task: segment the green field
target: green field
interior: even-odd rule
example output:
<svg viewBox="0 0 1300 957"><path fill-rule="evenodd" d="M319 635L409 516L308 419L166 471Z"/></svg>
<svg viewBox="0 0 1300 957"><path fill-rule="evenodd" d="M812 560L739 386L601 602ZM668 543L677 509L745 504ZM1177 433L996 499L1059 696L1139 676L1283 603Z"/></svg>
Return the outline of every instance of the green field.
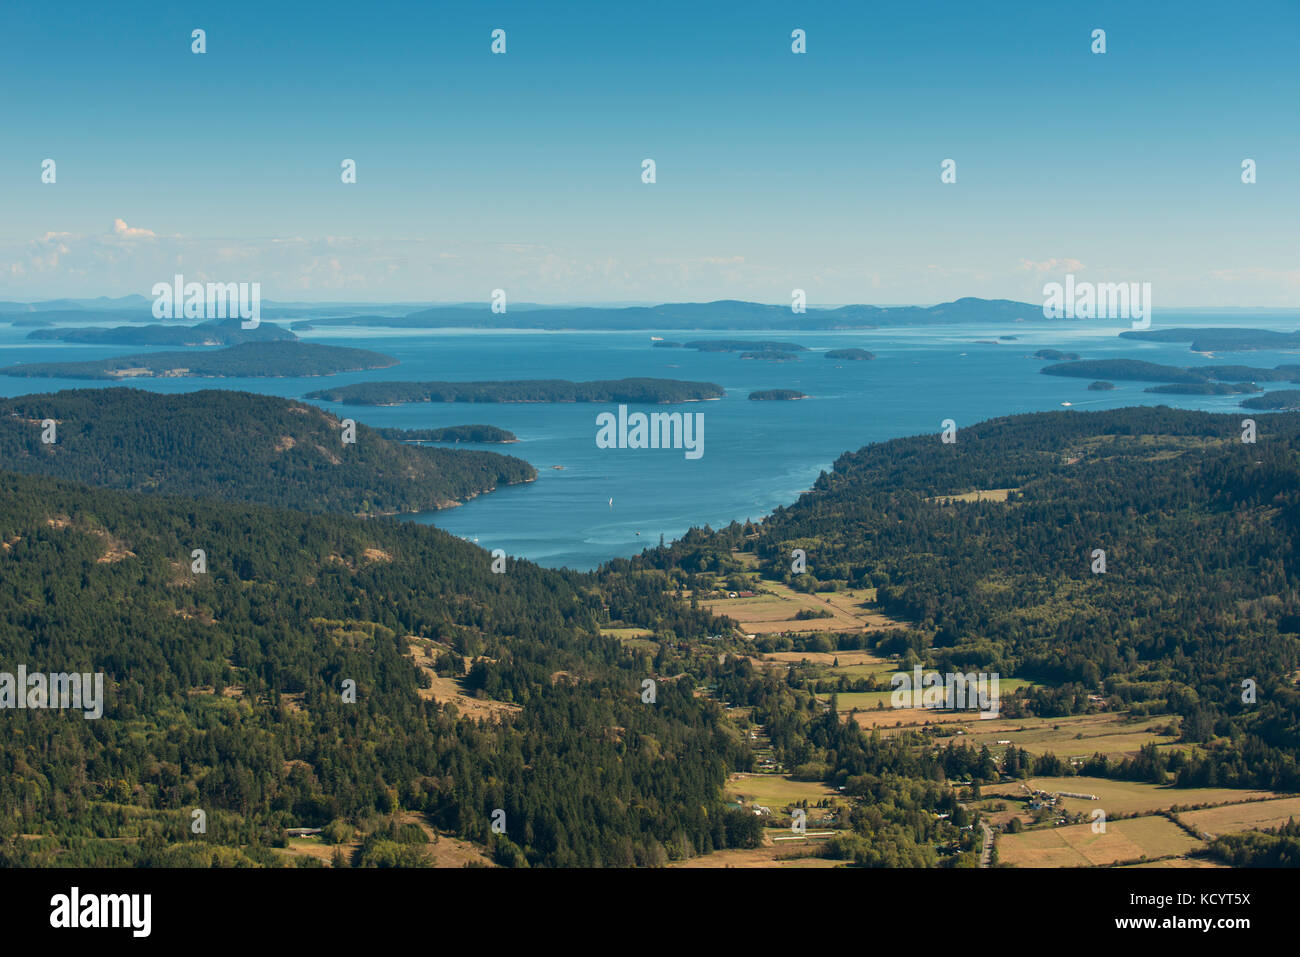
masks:
<svg viewBox="0 0 1300 957"><path fill-rule="evenodd" d="M726 795L733 800L763 805L778 813L790 804L806 799L810 806L828 798L840 803L846 803L837 791L820 782L807 782L795 781L784 775L768 774L733 774L726 786ZM810 811L810 819L818 816L814 811Z"/></svg>

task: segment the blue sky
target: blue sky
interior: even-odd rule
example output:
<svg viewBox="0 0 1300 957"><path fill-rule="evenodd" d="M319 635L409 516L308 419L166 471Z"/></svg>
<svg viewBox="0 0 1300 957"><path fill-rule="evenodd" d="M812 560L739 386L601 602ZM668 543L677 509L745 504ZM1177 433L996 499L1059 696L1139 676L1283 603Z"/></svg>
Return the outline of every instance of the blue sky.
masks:
<svg viewBox="0 0 1300 957"><path fill-rule="evenodd" d="M1300 306L1300 69L1300 2L1265 0L1237 10L1219 3L589 3L263 3L62 5L6 0L0 45L0 299L139 294L178 271L195 280L260 281L266 299L483 301L499 286L515 301L788 300L792 287L807 289L809 304L937 302L965 295L1041 300L1041 285L1072 270L1079 279L1152 282L1156 306ZM492 29L507 30L507 54L490 54ZM190 53L192 29L207 30L207 54ZM807 54L790 52L792 29L807 30ZM1258 183L1241 184L1242 159L1257 161ZM339 182L343 159L357 161L357 184ZM957 161L957 183L940 183L940 162ZM1107 53L1090 52L1092 29L1106 29ZM57 183L40 183L43 159L57 161ZM657 183L641 183L642 159L657 161Z"/></svg>

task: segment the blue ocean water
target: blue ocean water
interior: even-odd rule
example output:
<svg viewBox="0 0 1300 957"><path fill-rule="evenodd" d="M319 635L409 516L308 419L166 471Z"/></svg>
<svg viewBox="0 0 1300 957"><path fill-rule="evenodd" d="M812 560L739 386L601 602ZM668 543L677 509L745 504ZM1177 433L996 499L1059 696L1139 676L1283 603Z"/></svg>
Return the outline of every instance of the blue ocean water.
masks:
<svg viewBox="0 0 1300 957"><path fill-rule="evenodd" d="M538 481L481 496L459 507L412 517L493 549L551 566L585 569L679 536L690 527L761 518L776 506L791 503L842 453L887 438L938 431L948 417L960 427L996 416L1061 408L1102 409L1142 404L1227 412L1238 411L1241 397L1157 395L1142 391L1149 383L1118 383L1112 392L1088 392L1089 380L1039 375L1046 363L1031 356L1042 347L1077 352L1083 359L1125 357L1182 366L1228 363L1264 367L1300 362L1296 353L1264 351L1200 356L1185 344L1118 339L1127 323L1095 320L992 326L973 324L851 332L652 333L680 341L698 338L781 339L809 347L796 364L740 359L737 354L651 347L650 332L548 332L329 328L301 334L305 340L374 349L401 360L393 369L305 379L151 379L129 384L162 393L224 387L294 398L329 384L384 380L556 378L582 380L644 376L715 382L727 390L724 400L640 409L704 413L704 455L692 461L680 450L598 449L596 415L617 409L613 404L418 404L386 408L321 406L370 425L419 429L481 422L511 430L521 441L509 446L465 446L515 454L537 467ZM0 364L99 358L153 349L27 341L27 329L0 325ZM1199 314L1165 318L1161 325L1235 326L1295 330L1300 317ZM0 395L107 386L108 382L0 377ZM811 397L793 402L746 400L751 390L793 388ZM825 350L857 346L877 354L875 361L828 361ZM1005 334L1017 340L985 344ZM1264 388L1295 388L1273 382Z"/></svg>

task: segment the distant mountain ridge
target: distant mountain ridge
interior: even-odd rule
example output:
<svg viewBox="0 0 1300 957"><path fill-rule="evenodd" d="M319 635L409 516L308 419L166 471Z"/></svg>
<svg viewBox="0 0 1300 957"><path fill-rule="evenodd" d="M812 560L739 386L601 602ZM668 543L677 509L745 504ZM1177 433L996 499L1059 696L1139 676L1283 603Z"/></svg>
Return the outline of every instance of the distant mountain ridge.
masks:
<svg viewBox="0 0 1300 957"><path fill-rule="evenodd" d="M664 329L687 330L693 329L742 330L794 329L827 330L872 328L882 325L915 325L972 321L1007 322L1042 317L1042 307L1008 300L984 300L969 297L933 306L882 307L866 305L850 305L829 309L810 308L804 313L793 313L790 306L729 300L701 303L673 303L650 307L624 307L620 308L576 307L531 310L503 316L492 313L486 303L480 307L435 307L408 315L401 324L434 327L452 326L557 329Z"/></svg>
<svg viewBox="0 0 1300 957"><path fill-rule="evenodd" d="M488 302L435 305L419 309L401 304L375 305L262 301L262 319L292 319L307 326L353 325L398 328L490 327L559 330L638 330L642 329L711 330L840 330L872 328L882 325L923 325L978 321L1004 323L1042 319L1042 306L1009 300L966 297L932 306L896 306L846 305L833 308L810 307L803 313L794 313L789 305L730 300L663 304L652 306L550 306L534 303L512 303L505 314L493 313ZM113 299L85 300L70 299L35 303L0 302L0 322L47 325L98 322L110 319L125 322L155 323L151 300L140 295Z"/></svg>

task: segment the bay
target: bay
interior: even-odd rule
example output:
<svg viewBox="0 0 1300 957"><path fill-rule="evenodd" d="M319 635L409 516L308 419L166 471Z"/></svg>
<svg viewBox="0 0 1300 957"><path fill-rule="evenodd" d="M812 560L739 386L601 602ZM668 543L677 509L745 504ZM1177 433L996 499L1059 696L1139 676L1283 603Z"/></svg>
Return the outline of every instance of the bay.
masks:
<svg viewBox="0 0 1300 957"><path fill-rule="evenodd" d="M704 455L688 460L682 450L597 449L595 417L616 404L416 404L383 408L317 403L335 414L378 427L427 428L482 422L510 430L520 438L518 445L455 445L517 455L537 467L538 481L485 494L456 508L409 516L490 548L554 567L587 569L681 535L690 527L760 519L775 507L790 504L845 452L901 435L937 433L949 417L961 428L997 416L1069 407L1081 411L1145 404L1238 413L1241 396L1156 395L1142 391L1152 383L1118 382L1112 392L1088 392L1089 380L1041 375L1037 349L1054 348L1092 359L1125 357L1178 366L1237 364L1265 367L1298 362L1295 352L1262 351L1199 356L1184 344L1118 339L1127 324L1113 319L1019 323L1011 327L970 324L827 333L793 330L756 333L556 332L327 328L301 333L303 340L373 349L401 360L396 368L318 378L140 379L125 384L168 394L211 388L236 389L294 398L327 385L380 380L611 379L642 376L716 382L727 390L723 400L634 409L704 413ZM0 363L82 360L160 349L26 341L26 329L0 325ZM794 341L810 348L795 363L740 359L737 354L651 347L652 333L671 339L732 338ZM1295 330L1297 316L1199 313L1163 316L1160 326L1229 326ZM0 395L112 386L108 382L0 377ZM810 396L800 401L748 401L750 391L793 388ZM826 349L863 348L878 355L871 361L827 360ZM1017 340L979 343L1012 334ZM1294 387L1269 382L1267 389Z"/></svg>

